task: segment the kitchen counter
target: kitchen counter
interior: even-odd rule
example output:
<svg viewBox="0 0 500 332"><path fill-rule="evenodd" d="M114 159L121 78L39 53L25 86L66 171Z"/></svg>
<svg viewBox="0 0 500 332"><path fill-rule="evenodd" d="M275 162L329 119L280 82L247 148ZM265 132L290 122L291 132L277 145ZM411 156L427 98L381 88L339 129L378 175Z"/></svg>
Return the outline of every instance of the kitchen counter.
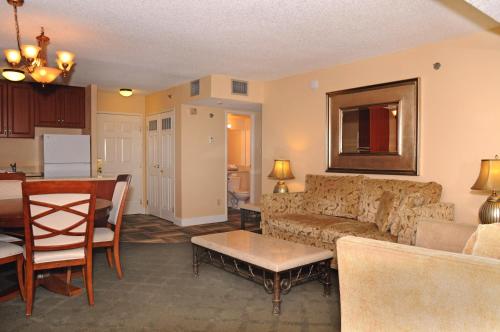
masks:
<svg viewBox="0 0 500 332"><path fill-rule="evenodd" d="M27 182L40 181L114 181L115 179L116 178L106 177L98 177L78 178L54 178L34 177L27 177Z"/></svg>

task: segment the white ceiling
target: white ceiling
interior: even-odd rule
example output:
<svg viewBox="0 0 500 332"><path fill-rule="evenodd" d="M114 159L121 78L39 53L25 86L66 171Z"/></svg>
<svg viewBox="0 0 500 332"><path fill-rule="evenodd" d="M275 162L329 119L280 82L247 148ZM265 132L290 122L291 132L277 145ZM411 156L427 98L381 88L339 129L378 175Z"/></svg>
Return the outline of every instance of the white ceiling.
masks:
<svg viewBox="0 0 500 332"><path fill-rule="evenodd" d="M73 0L59 1L49 0L26 0L25 5L18 10L23 43L33 43L41 25L52 40L49 55L60 49L67 49L77 54L75 71L70 84L77 85L95 84L106 89L129 87L146 92L157 90L213 73L230 75L238 78L267 80L395 51L494 26L495 22L464 2L456 0L194 0L173 1ZM0 0L0 48L15 47L15 34L12 9L5 0Z"/></svg>
<svg viewBox="0 0 500 332"><path fill-rule="evenodd" d="M464 0L467 2L478 9L494 19L498 22L500 22L500 1L498 0Z"/></svg>

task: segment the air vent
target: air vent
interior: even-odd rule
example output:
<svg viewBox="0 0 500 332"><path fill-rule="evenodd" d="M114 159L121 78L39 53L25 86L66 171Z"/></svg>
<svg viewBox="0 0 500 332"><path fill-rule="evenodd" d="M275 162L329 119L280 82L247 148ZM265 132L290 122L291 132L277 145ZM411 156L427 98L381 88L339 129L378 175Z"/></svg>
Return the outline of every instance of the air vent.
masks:
<svg viewBox="0 0 500 332"><path fill-rule="evenodd" d="M169 116L169 118L166 118L162 119L162 130L167 130L172 129L172 120Z"/></svg>
<svg viewBox="0 0 500 332"><path fill-rule="evenodd" d="M196 96L200 95L200 80L196 80L191 82L191 96Z"/></svg>
<svg viewBox="0 0 500 332"><path fill-rule="evenodd" d="M232 94L244 95L248 95L248 82L239 80L232 80Z"/></svg>

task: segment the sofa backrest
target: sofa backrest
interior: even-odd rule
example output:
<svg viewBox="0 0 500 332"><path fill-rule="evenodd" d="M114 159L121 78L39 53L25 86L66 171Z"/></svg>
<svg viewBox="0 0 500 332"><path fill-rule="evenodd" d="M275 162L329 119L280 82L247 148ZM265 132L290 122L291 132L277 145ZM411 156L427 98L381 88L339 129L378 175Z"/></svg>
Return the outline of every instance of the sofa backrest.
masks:
<svg viewBox="0 0 500 332"><path fill-rule="evenodd" d="M442 191L442 186L435 182L421 182L404 180L384 179L377 179L365 178L360 195L358 219L359 221L368 222L375 222L375 217L377 213L380 199L384 191L389 191L395 195L394 203L396 209L399 205L399 203L406 195L414 193L419 193L423 195L426 204L439 203Z"/></svg>
<svg viewBox="0 0 500 332"><path fill-rule="evenodd" d="M306 175L306 179L303 206L304 211L308 213L334 216L350 218L357 218L358 214L359 202L364 176L336 176L314 175Z"/></svg>

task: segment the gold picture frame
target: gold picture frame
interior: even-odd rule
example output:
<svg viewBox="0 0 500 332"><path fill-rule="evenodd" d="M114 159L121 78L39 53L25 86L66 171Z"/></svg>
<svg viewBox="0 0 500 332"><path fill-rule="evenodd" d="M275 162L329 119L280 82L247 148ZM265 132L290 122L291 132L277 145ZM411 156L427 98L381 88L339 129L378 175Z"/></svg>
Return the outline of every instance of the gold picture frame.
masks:
<svg viewBox="0 0 500 332"><path fill-rule="evenodd" d="M331 92L327 93L327 167L326 172L413 175L418 175L418 147L419 81L418 77L410 79ZM375 114L382 114L384 118L378 121Z"/></svg>

